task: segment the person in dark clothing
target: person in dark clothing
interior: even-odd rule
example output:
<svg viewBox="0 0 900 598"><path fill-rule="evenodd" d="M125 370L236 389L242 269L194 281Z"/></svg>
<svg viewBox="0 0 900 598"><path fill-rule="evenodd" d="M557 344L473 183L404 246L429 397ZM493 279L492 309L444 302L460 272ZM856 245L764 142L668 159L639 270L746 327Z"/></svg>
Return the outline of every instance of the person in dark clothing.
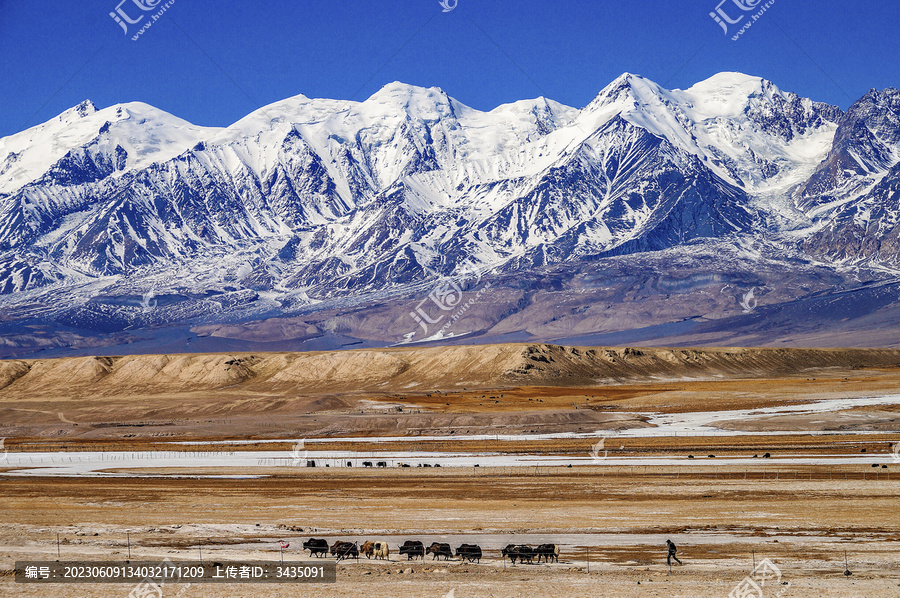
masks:
<svg viewBox="0 0 900 598"><path fill-rule="evenodd" d="M671 560L673 559L680 565L684 564L676 557L677 548L675 544L668 538L666 541L668 551L667 558L667 565L671 566Z"/></svg>

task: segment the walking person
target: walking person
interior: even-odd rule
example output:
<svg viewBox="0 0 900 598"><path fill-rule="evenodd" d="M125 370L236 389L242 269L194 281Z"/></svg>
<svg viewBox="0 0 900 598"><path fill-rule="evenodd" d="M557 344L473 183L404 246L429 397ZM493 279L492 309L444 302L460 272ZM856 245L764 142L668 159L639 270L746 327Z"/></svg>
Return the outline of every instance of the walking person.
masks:
<svg viewBox="0 0 900 598"><path fill-rule="evenodd" d="M667 558L667 565L671 567L671 560L674 559L679 565L683 565L676 555L677 549L676 545L669 539L667 539L666 543L668 551Z"/></svg>

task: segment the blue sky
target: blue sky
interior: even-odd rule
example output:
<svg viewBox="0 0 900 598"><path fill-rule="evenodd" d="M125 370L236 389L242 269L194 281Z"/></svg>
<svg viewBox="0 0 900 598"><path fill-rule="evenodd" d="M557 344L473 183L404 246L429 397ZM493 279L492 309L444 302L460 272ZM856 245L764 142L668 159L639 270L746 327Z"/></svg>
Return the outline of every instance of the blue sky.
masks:
<svg viewBox="0 0 900 598"><path fill-rule="evenodd" d="M491 1L459 0L454 10L444 13L437 0L362 1L358 0L236 2L178 0L135 42L129 38L150 18L134 2L164 5L166 0L126 0L120 7L131 18L146 17L126 35L109 15L121 0L50 1L0 0L0 137L33 126L88 98L101 107L128 101L144 101L197 124L225 126L265 104L294 95L362 100L393 80L424 86L437 86L467 105L486 110L506 102L543 95L577 108L585 105L609 82L624 71L641 74L669 88L684 88L719 71L739 71L766 77L786 90L846 107L871 88L900 87L900 40L895 32L900 19L900 3L895 1L779 0L737 41L731 41L709 15L720 0ZM764 5L766 0L726 0L721 9L731 18L746 17L731 32L750 19L734 2Z"/></svg>

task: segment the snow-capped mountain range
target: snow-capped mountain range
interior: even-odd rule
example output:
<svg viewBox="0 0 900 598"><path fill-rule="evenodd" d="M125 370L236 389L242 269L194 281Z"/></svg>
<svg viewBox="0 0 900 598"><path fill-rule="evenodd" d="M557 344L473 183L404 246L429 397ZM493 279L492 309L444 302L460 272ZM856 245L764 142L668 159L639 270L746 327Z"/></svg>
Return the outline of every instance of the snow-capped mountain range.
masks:
<svg viewBox="0 0 900 598"><path fill-rule="evenodd" d="M640 260L657 260L658 269L679 280L672 256L695 256L683 274L688 277L701 261L718 281L793 265L793 273L828 270L832 285L807 286L807 294L891 279L900 265L898 190L900 183L900 91L871 91L846 111L785 92L766 79L723 72L686 90L667 90L638 75L622 74L580 111L544 98L520 101L483 112L468 107L438 89L391 83L363 102L295 97L266 106L224 129L196 126L140 102L99 109L87 100L50 121L0 140L0 318L20 326L52 323L70 331L131 332L162 325L209 326L307 314L313 330L380 342L419 340L412 320L379 331L371 308L398 300L394 323L441 277L468 268L493 281L494 304L504 290L519 297L498 313L453 334L506 334L533 329L533 319L514 324L550 287L551 272L568 271L569 283L591 269L641 272ZM587 334L611 328L572 325L566 330ZM754 281L775 292L777 279ZM681 314L675 318L711 316L706 312ZM796 288L781 299L804 298ZM23 329L6 328L7 340Z"/></svg>

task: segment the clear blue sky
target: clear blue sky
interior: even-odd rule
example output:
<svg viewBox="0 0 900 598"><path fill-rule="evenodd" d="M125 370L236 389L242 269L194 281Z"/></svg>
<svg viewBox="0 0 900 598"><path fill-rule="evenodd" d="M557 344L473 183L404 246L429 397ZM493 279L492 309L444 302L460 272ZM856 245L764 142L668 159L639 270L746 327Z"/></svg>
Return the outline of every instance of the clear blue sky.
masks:
<svg viewBox="0 0 900 598"><path fill-rule="evenodd" d="M738 42L731 41L709 16L719 0L460 1L453 11L444 13L436 0L363 1L359 0L285 0L247 1L179 0L135 43L109 16L120 0L53 1L0 0L0 137L33 126L88 98L101 107L128 101L144 101L197 124L227 126L261 105L301 93L308 96L363 100L391 80L441 88L467 105L488 110L501 103L542 95L576 107L584 106L610 81L625 71L641 74L669 88L684 88L721 70L740 71L769 78L786 90L846 107L871 88L900 87L900 38L895 34L900 18L900 1L777 0ZM126 0L122 8L132 19L143 13L133 2L165 4L165 0ZM732 3L760 0L727 0L722 8L734 18L743 13Z"/></svg>

